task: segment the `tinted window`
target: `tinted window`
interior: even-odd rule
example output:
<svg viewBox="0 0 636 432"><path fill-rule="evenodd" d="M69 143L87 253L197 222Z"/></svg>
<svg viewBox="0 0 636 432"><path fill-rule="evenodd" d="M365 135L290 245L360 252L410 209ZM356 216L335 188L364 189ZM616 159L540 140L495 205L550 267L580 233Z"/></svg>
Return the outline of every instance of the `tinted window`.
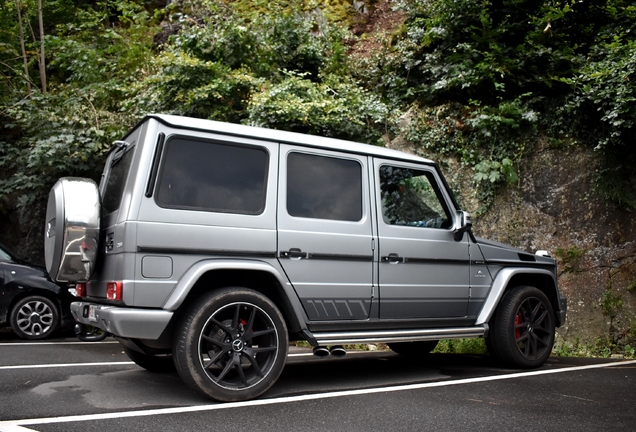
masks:
<svg viewBox="0 0 636 432"><path fill-rule="evenodd" d="M327 157L297 153L292 153L288 156L287 193L287 209L290 216L348 221L359 221L362 217L362 192L361 165L356 161Z"/></svg>
<svg viewBox="0 0 636 432"><path fill-rule="evenodd" d="M268 164L268 154L263 148L223 144L215 142L182 138L173 138L167 142L162 159L162 165L156 197L156 201L160 207L192 209L221 212L247 214L258 214L264 210Z"/></svg>
<svg viewBox="0 0 636 432"><path fill-rule="evenodd" d="M127 147L120 150L116 151L111 159L111 165L106 188L102 202L102 214L106 215L111 213L119 208L123 194L124 189L134 154L133 147Z"/></svg>
<svg viewBox="0 0 636 432"><path fill-rule="evenodd" d="M380 171L380 183L382 202L382 212L384 222L391 225L401 225L434 228L449 228L452 224L448 210L432 173L425 171L389 166L381 166Z"/></svg>

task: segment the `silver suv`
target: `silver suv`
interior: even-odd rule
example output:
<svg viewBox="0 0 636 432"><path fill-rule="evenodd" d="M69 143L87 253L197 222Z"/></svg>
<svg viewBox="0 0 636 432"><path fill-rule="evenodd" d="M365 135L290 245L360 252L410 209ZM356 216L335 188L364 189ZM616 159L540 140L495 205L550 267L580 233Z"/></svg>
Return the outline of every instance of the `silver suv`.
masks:
<svg viewBox="0 0 636 432"><path fill-rule="evenodd" d="M71 304L75 320L113 333L133 361L151 372L175 368L186 384L219 402L255 398L271 387L284 367L289 341L307 340L319 355L342 354L343 344L384 343L402 355L424 355L434 348L439 339L484 337L493 356L514 367L534 368L543 364L551 352L556 327L565 322L567 300L558 292L555 261L545 252L533 254L473 237L470 214L461 211L438 166L430 160L385 148L301 134L167 115L148 115L110 150L99 187L89 179L61 178L51 189L46 217L45 244L47 270L55 281L76 283L81 301Z"/></svg>

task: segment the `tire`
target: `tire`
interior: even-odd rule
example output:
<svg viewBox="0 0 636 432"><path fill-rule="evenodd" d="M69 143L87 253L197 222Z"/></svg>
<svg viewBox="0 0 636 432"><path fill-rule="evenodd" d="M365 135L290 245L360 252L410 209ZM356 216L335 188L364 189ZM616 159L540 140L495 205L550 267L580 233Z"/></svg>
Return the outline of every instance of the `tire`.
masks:
<svg viewBox="0 0 636 432"><path fill-rule="evenodd" d="M97 265L97 252L99 248L100 210L100 198L98 188L95 182L89 179L66 177L58 180L52 188L49 194L46 213L44 239L44 245L45 265L51 279L58 282L86 282L90 279Z"/></svg>
<svg viewBox="0 0 636 432"><path fill-rule="evenodd" d="M433 351L437 345L439 341L435 340L429 341L406 342L392 343L387 344L391 349L393 351L401 355L410 356L417 356L426 355Z"/></svg>
<svg viewBox="0 0 636 432"><path fill-rule="evenodd" d="M177 372L187 385L206 396L215 400L224 402L249 400L259 396L270 388L278 378L284 366L288 348L288 338L285 322L280 312L268 298L257 292L246 288L227 288L202 296L193 303L178 325L174 339L173 354Z"/></svg>
<svg viewBox="0 0 636 432"><path fill-rule="evenodd" d="M22 339L37 340L46 338L58 329L60 312L57 305L51 300L45 297L37 295L33 295L24 298L18 301L13 308L10 315L10 324L14 333Z"/></svg>
<svg viewBox="0 0 636 432"><path fill-rule="evenodd" d="M124 347L123 346L124 351L131 360L139 366L153 373L167 373L176 371L172 355L150 355Z"/></svg>
<svg viewBox="0 0 636 432"><path fill-rule="evenodd" d="M506 364L514 367L527 368L537 368L544 364L551 353L555 336L555 321L553 309L546 295L537 288L529 286L520 286L512 289L502 298L493 318L490 322L490 331L486 341L491 354Z"/></svg>

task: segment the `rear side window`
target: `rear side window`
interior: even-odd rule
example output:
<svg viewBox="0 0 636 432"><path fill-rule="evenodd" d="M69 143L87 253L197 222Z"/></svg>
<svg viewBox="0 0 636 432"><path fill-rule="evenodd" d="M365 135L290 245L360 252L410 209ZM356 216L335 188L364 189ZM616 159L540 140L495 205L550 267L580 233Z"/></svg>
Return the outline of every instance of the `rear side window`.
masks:
<svg viewBox="0 0 636 432"><path fill-rule="evenodd" d="M156 201L159 206L167 208L187 209L227 213L250 214L260 214L264 211L269 157L265 149L258 147L228 144L182 137L175 137L168 140L163 154L156 197Z"/></svg>
<svg viewBox="0 0 636 432"><path fill-rule="evenodd" d="M299 153L291 153L288 157L287 170L287 211L292 216L310 218L350 221L358 221L362 219L362 171L361 166L357 161Z"/></svg>
<svg viewBox="0 0 636 432"><path fill-rule="evenodd" d="M102 202L102 215L106 215L118 210L122 199L124 189L126 182L133 158L134 152L134 146L130 145L114 153L110 163L111 165L107 183Z"/></svg>

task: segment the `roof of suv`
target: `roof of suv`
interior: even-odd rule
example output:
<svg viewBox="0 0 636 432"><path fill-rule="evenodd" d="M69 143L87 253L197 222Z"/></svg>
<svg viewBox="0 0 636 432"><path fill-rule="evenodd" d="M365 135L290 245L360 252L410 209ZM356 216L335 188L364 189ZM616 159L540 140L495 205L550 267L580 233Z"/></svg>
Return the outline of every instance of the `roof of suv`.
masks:
<svg viewBox="0 0 636 432"><path fill-rule="evenodd" d="M237 136L261 139L278 142L319 148L374 156L430 164L434 164L433 161L407 153L382 147L342 140L298 133L230 123L221 122L210 120L170 115L151 114L145 118L153 118L172 127L212 132L217 132Z"/></svg>

